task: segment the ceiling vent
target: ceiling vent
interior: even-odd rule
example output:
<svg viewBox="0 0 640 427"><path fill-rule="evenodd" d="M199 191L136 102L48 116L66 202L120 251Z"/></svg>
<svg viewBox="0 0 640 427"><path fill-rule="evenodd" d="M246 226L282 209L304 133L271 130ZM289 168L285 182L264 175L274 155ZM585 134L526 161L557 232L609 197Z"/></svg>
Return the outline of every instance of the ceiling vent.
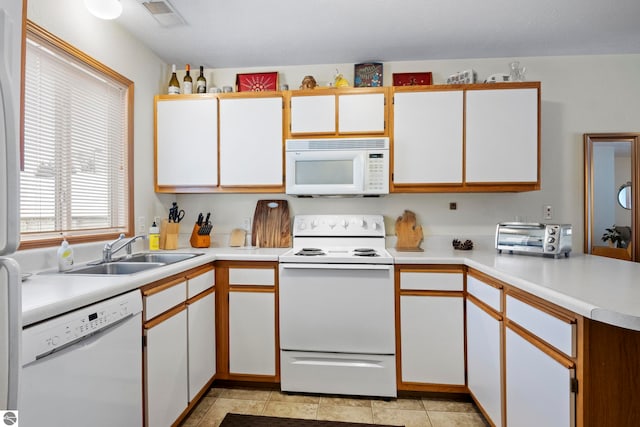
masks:
<svg viewBox="0 0 640 427"><path fill-rule="evenodd" d="M164 27L173 27L187 24L182 17L169 2L168 0L160 0L158 1L143 1L142 4L159 24Z"/></svg>

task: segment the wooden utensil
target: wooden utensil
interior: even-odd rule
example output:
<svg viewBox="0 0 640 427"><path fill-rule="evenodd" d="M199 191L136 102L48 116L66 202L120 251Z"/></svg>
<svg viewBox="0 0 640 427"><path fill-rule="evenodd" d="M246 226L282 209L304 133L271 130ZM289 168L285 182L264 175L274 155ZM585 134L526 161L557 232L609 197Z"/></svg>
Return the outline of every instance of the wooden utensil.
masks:
<svg viewBox="0 0 640 427"><path fill-rule="evenodd" d="M254 214L252 230L251 245L266 248L273 248L290 247L291 243L291 227L288 204L287 200L258 200Z"/></svg>

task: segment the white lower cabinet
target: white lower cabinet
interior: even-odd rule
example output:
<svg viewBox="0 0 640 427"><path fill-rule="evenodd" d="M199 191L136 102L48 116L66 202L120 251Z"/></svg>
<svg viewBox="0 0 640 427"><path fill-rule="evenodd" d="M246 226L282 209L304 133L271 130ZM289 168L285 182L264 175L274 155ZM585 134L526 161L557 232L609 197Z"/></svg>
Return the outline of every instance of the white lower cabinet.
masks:
<svg viewBox="0 0 640 427"><path fill-rule="evenodd" d="M511 329L506 327L505 357L506 361L506 401L507 425L515 427L569 427L575 425L575 396L571 389L571 383L574 376L574 370L566 367Z"/></svg>
<svg viewBox="0 0 640 427"><path fill-rule="evenodd" d="M216 350L215 327L215 292L210 292L199 298L195 299L187 304L188 316L188 362L189 370L188 377L189 401L191 402L215 374L216 370Z"/></svg>
<svg viewBox="0 0 640 427"><path fill-rule="evenodd" d="M467 327L467 374L468 388L485 414L496 427L502 427L501 348L501 330L503 322L495 318L468 299L466 303Z"/></svg>
<svg viewBox="0 0 640 427"><path fill-rule="evenodd" d="M170 280L157 282L142 288L144 307L144 373L145 423L146 427L165 427L173 425L186 413L189 407L195 405L194 400L216 373L215 312L214 269L209 267L193 270Z"/></svg>
<svg viewBox="0 0 640 427"><path fill-rule="evenodd" d="M401 304L401 361L403 382L437 384L464 385L465 381L464 368L464 329L463 298L455 296L424 296L402 295L400 298Z"/></svg>
<svg viewBox="0 0 640 427"><path fill-rule="evenodd" d="M263 375L272 376L276 374L275 292L229 291L229 373L234 374Z"/></svg>
<svg viewBox="0 0 640 427"><path fill-rule="evenodd" d="M187 389L188 385L187 324L187 311L183 309L164 320L147 329L145 333L146 337L145 370L146 421L147 427L163 427L172 425L188 405Z"/></svg>

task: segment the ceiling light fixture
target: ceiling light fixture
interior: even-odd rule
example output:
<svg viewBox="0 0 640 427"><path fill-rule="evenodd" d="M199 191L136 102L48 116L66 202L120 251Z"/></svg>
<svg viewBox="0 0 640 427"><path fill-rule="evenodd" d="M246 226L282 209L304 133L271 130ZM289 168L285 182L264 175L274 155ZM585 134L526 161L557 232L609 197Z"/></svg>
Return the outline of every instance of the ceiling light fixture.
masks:
<svg viewBox="0 0 640 427"><path fill-rule="evenodd" d="M123 8L120 0L84 0L84 4L91 14L101 19L108 20L112 20L120 16L122 12Z"/></svg>

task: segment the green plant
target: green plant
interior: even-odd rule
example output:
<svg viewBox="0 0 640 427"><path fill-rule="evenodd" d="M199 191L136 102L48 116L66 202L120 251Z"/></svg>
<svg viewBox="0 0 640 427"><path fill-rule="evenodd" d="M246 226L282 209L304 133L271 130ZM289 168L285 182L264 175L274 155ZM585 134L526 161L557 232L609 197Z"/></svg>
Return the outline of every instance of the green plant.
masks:
<svg viewBox="0 0 640 427"><path fill-rule="evenodd" d="M610 241L612 244L617 246L618 243L622 242L622 238L620 233L617 230L615 224L610 228L606 228L604 233L602 237L602 241L605 242Z"/></svg>

